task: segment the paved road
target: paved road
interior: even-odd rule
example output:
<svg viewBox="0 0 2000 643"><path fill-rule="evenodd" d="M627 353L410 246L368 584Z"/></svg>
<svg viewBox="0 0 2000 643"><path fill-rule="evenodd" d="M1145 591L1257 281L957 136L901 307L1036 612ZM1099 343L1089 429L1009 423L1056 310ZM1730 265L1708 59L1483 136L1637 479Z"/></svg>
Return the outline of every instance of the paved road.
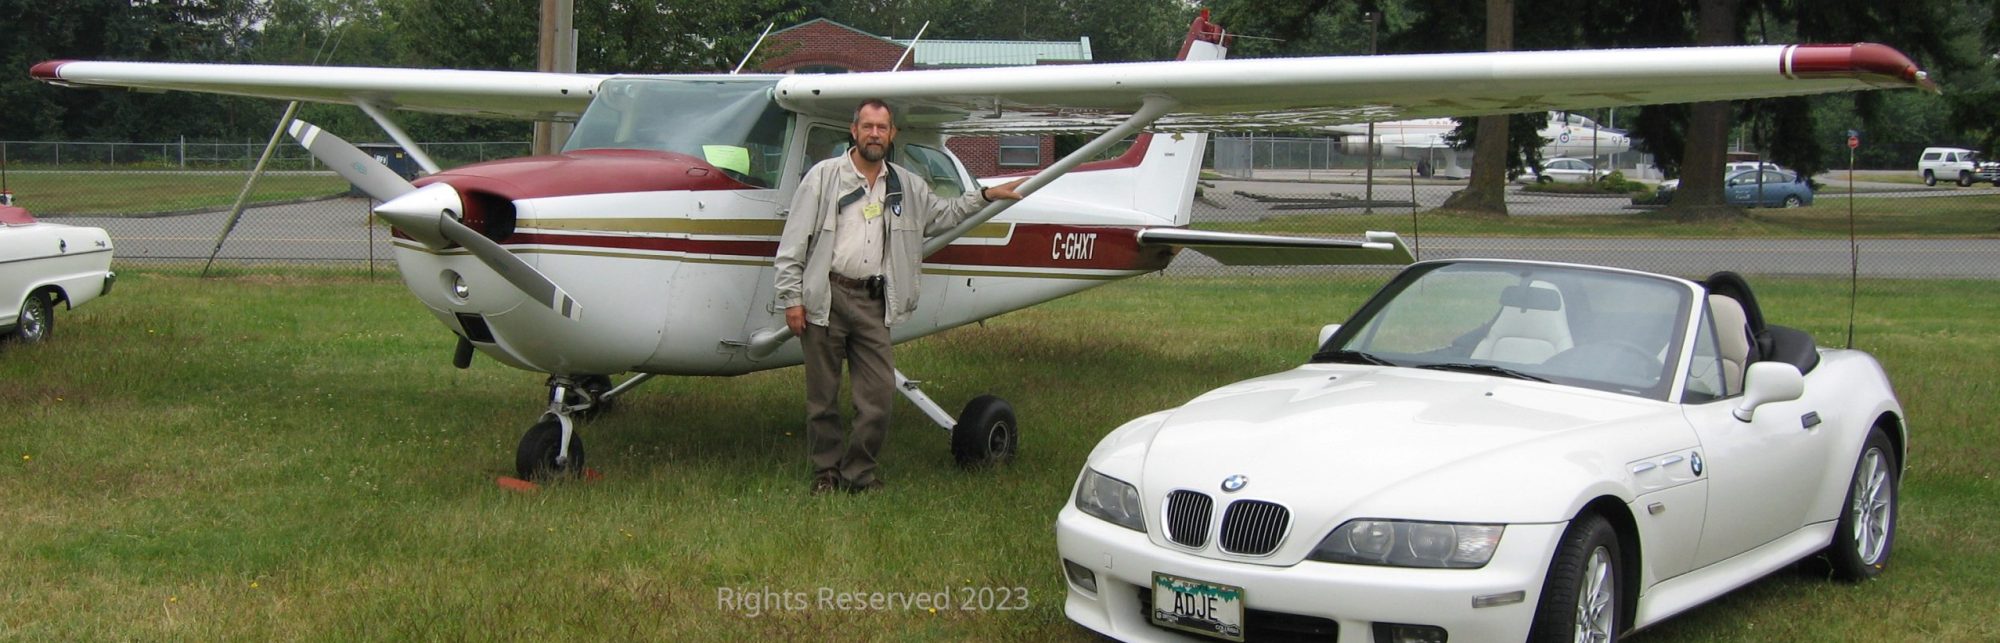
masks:
<svg viewBox="0 0 2000 643"><path fill-rule="evenodd" d="M1205 181L1204 200L1196 202L1196 221L1251 221L1303 212L1274 207L1245 195L1284 197L1324 197L1355 200L1348 205L1360 203L1366 193L1366 184L1357 182L1253 181L1217 180ZM1509 185L1507 198L1510 214L1521 216L1556 215L1618 215L1639 212L1626 197L1539 194L1520 191L1520 185ZM1425 181L1414 184L1376 182L1374 199L1398 203L1376 208L1376 213L1408 213L1412 194L1419 209L1440 207L1449 195L1464 187L1463 182ZM1927 188L1919 185L1857 182L1857 192L1856 197L1885 198L1992 198L2000 211L2000 190L1984 184L1968 188L1945 187ZM1847 196L1845 183L1836 188L1831 186L1815 193L1818 200L1829 205L1842 204ZM1360 213L1362 208L1343 208L1338 211Z"/></svg>
<svg viewBox="0 0 2000 643"><path fill-rule="evenodd" d="M1695 276L1724 269L1760 274L1840 275L1849 271L1849 246L1845 239L1599 239L1481 238L1425 235L1415 241L1422 259L1472 256L1576 261ZM249 209L223 248L222 259L244 261L365 261L372 255L383 262L391 255L387 228L367 225L367 199L343 198L297 204ZM1883 277L1957 277L2000 278L2000 239L1863 239L1860 243L1860 267L1863 275ZM52 221L105 227L112 234L120 259L206 259L227 213L148 218L62 217ZM1194 253L1183 253L1168 271L1175 274L1210 274L1230 270Z"/></svg>

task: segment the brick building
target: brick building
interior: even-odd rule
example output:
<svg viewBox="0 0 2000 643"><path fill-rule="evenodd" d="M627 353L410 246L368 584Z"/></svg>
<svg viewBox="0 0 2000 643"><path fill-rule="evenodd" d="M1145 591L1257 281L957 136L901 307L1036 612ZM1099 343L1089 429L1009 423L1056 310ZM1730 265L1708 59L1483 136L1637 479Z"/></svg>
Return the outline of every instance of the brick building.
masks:
<svg viewBox="0 0 2000 643"><path fill-rule="evenodd" d="M758 65L760 71L782 73L833 73L889 71L904 57L912 41L884 38L822 17L772 33L762 47L774 55ZM909 60L904 60L900 69L932 69L1089 63L1091 58L1089 39L1081 36L1077 42L919 40ZM974 176L979 177L1044 168L1055 160L1052 138L1044 136L1002 136L998 137L955 137L947 145Z"/></svg>

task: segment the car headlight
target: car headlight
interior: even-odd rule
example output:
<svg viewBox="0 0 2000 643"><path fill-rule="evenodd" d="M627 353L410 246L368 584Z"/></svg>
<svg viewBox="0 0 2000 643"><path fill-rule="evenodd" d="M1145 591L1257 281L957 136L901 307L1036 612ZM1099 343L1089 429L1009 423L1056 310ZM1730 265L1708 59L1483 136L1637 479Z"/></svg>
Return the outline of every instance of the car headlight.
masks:
<svg viewBox="0 0 2000 643"><path fill-rule="evenodd" d="M1146 531L1139 495L1133 485L1098 473L1093 470L1086 468L1076 496L1076 506L1085 513L1126 528L1141 532Z"/></svg>
<svg viewBox="0 0 2000 643"><path fill-rule="evenodd" d="M1480 568L1490 560L1504 531L1504 525L1470 524L1362 519L1348 521L1329 534L1309 555L1309 559L1327 562L1426 568Z"/></svg>

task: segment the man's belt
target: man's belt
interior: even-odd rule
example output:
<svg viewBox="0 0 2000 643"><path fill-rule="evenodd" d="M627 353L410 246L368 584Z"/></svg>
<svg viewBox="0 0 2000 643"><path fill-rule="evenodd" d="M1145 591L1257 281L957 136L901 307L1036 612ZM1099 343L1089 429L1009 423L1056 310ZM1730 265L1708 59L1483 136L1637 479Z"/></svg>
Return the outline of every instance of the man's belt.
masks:
<svg viewBox="0 0 2000 643"><path fill-rule="evenodd" d="M885 278L879 275L865 278L853 278L834 272L828 272L831 283L847 287L864 289L871 299L882 299L884 290Z"/></svg>
<svg viewBox="0 0 2000 643"><path fill-rule="evenodd" d="M829 277L831 282L843 286L860 288L866 287L868 282L875 277L863 278L853 278L834 272L830 272Z"/></svg>

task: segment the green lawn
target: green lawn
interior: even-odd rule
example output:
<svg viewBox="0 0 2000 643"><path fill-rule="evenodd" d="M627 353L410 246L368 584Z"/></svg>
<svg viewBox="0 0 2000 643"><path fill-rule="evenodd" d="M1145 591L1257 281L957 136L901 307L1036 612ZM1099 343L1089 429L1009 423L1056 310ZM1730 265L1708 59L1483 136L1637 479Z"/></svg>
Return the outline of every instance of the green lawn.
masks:
<svg viewBox="0 0 2000 643"><path fill-rule="evenodd" d="M1610 215L1526 215L1498 218L1440 210L1420 211L1414 223L1408 212L1363 216L1348 212L1284 214L1257 221L1197 222L1194 227L1213 230L1283 234L1357 234L1369 230L1387 230L1408 234L1413 228L1425 234L1510 237L1720 238L1844 238L1849 232L1849 214L1846 199L1820 198L1813 207L1789 209L1750 209L1746 219L1684 223L1650 210ZM1926 197L1910 198L1856 197L1854 201L1854 227L1859 236L1875 238L2000 238L2000 190L1992 197Z"/></svg>
<svg viewBox="0 0 2000 643"><path fill-rule="evenodd" d="M234 203L247 178L247 173L99 172L10 173L7 186L16 196L16 204L39 216L73 215L122 216L228 208ZM331 173L317 174L268 174L260 178L252 197L252 203L281 202L343 194L350 188L346 181Z"/></svg>
<svg viewBox="0 0 2000 643"><path fill-rule="evenodd" d="M1051 525L1090 447L1114 426L1230 381L1299 364L1321 323L1342 319L1382 277L1141 278L904 345L898 364L949 408L986 391L1011 399L1025 431L1021 460L1004 470L968 474L952 467L945 435L900 401L886 463L889 489L869 497L809 497L798 368L728 379L659 378L583 429L591 465L605 477L524 495L498 489L493 479L511 472L514 443L541 408L541 377L480 359L466 372L449 367L452 339L393 278L299 272L204 280L127 268L114 295L59 316L54 343L0 347L0 640L725 639L1092 640L1065 620ZM2000 413L1989 362L2000 350L2000 281L1872 281L1863 284L1857 343L1883 360L1909 412L1913 450L1894 561L1881 581L1849 586L1785 571L1641 635L1640 641L2000 640L2000 520L1991 419ZM1023 588L1029 603L1023 611L718 610L717 589L816 592L821 586L844 592L925 592ZM1835 342L1847 310L1844 281L1760 280L1768 316Z"/></svg>

